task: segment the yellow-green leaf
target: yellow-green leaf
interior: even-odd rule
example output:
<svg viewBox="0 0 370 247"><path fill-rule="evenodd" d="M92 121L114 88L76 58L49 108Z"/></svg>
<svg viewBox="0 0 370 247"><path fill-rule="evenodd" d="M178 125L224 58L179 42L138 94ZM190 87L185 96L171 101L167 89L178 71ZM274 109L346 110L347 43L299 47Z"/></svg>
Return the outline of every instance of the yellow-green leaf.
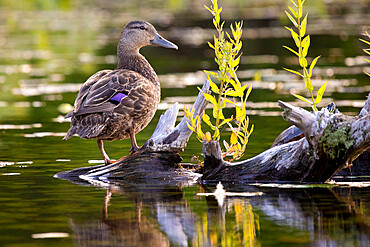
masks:
<svg viewBox="0 0 370 247"><path fill-rule="evenodd" d="M234 105L237 103L235 102L234 102L226 98L225 97L225 101Z"/></svg>
<svg viewBox="0 0 370 247"><path fill-rule="evenodd" d="M245 90L248 86L247 84L243 86L238 90L238 96L241 97L242 97Z"/></svg>
<svg viewBox="0 0 370 247"><path fill-rule="evenodd" d="M359 40L365 43L366 44L370 45L370 41L365 40L360 38Z"/></svg>
<svg viewBox="0 0 370 247"><path fill-rule="evenodd" d="M198 122L198 126L197 124L196 132L198 136L199 139L204 139L205 136L204 135L201 129L201 125L199 120Z"/></svg>
<svg viewBox="0 0 370 247"><path fill-rule="evenodd" d="M303 17L302 16L303 9L301 4L300 1L301 0L298 0L298 3L297 16L299 18Z"/></svg>
<svg viewBox="0 0 370 247"><path fill-rule="evenodd" d="M310 104L311 105L312 105L312 101L311 103L307 98L304 97L293 93L294 96L299 99L305 102Z"/></svg>
<svg viewBox="0 0 370 247"><path fill-rule="evenodd" d="M236 108L236 120L240 122L243 122L245 120L246 116L246 109L244 104L242 107L243 108L237 107Z"/></svg>
<svg viewBox="0 0 370 247"><path fill-rule="evenodd" d="M310 44L310 37L309 35L305 37L302 42L302 56L305 57L307 56L308 51Z"/></svg>
<svg viewBox="0 0 370 247"><path fill-rule="evenodd" d="M219 110L219 114L218 112L219 116L218 115L219 119L225 119L225 118L222 112L222 108L220 109Z"/></svg>
<svg viewBox="0 0 370 247"><path fill-rule="evenodd" d="M202 117L203 121L208 122L206 121L210 121L210 117L204 112Z"/></svg>
<svg viewBox="0 0 370 247"><path fill-rule="evenodd" d="M292 37L295 42L296 46L299 47L300 45L299 37L297 33L292 29L288 27L284 27L287 29L291 32Z"/></svg>
<svg viewBox="0 0 370 247"><path fill-rule="evenodd" d="M221 108L224 109L226 105L226 100L224 99L222 99Z"/></svg>
<svg viewBox="0 0 370 247"><path fill-rule="evenodd" d="M298 5L292 0L290 0L295 7L298 7Z"/></svg>
<svg viewBox="0 0 370 247"><path fill-rule="evenodd" d="M317 56L312 62L309 69L309 77L313 76L312 75L312 72L314 67L316 64L318 60L321 56L322 55L318 56Z"/></svg>
<svg viewBox="0 0 370 247"><path fill-rule="evenodd" d="M205 73L213 76L218 77L218 73L216 72L205 70L203 70Z"/></svg>
<svg viewBox="0 0 370 247"><path fill-rule="evenodd" d="M218 25L216 19L213 19L213 23L217 30Z"/></svg>
<svg viewBox="0 0 370 247"><path fill-rule="evenodd" d="M218 24L220 21L220 14L218 13L216 13L215 17L214 15L214 19Z"/></svg>
<svg viewBox="0 0 370 247"><path fill-rule="evenodd" d="M242 42L239 42L235 47L235 53L239 53L240 50L242 46Z"/></svg>
<svg viewBox="0 0 370 247"><path fill-rule="evenodd" d="M240 146L236 145L235 144L236 149L234 154L233 155L233 159L237 159L239 155L240 152L238 147Z"/></svg>
<svg viewBox="0 0 370 247"><path fill-rule="evenodd" d="M318 91L317 96L315 101L315 105L316 104L320 103L324 94L326 88L327 82L325 82L320 88Z"/></svg>
<svg viewBox="0 0 370 247"><path fill-rule="evenodd" d="M232 144L236 144L237 142L237 138L238 140L237 135L235 132L232 132L230 138L230 143Z"/></svg>
<svg viewBox="0 0 370 247"><path fill-rule="evenodd" d="M204 6L210 13L214 13L213 12L210 8L205 5Z"/></svg>
<svg viewBox="0 0 370 247"><path fill-rule="evenodd" d="M230 78L230 81L229 81L232 85L235 91L238 91L240 89L241 85L239 81L237 80L233 80L235 79Z"/></svg>
<svg viewBox="0 0 370 247"><path fill-rule="evenodd" d="M209 83L210 83L211 89L214 93L219 94L219 89L217 85L212 81L209 75L210 74L207 74Z"/></svg>
<svg viewBox="0 0 370 247"><path fill-rule="evenodd" d="M303 37L305 36L307 24L307 18L308 14L306 14L306 15L302 22L301 23L300 36Z"/></svg>
<svg viewBox="0 0 370 247"><path fill-rule="evenodd" d="M239 57L235 59L232 63L232 67L234 68L238 66L239 65L241 54Z"/></svg>
<svg viewBox="0 0 370 247"><path fill-rule="evenodd" d="M245 100L248 98L252 90L252 84L250 84L250 87L249 87L247 92L245 96Z"/></svg>
<svg viewBox="0 0 370 247"><path fill-rule="evenodd" d="M190 115L190 109L188 107L184 106L184 111L186 117L187 115L188 119Z"/></svg>
<svg viewBox="0 0 370 247"><path fill-rule="evenodd" d="M227 123L233 120L233 117L225 119L224 119L220 125L221 126L222 126Z"/></svg>
<svg viewBox="0 0 370 247"><path fill-rule="evenodd" d="M223 113L222 114L222 109L218 109L217 105L214 105L213 112L213 116L216 120L217 118L220 119L225 119Z"/></svg>
<svg viewBox="0 0 370 247"><path fill-rule="evenodd" d="M194 132L196 132L194 128L187 122L186 122L189 129L193 131Z"/></svg>
<svg viewBox="0 0 370 247"><path fill-rule="evenodd" d="M214 133L213 138L214 140L218 140L219 138L219 129L216 128L215 132Z"/></svg>
<svg viewBox="0 0 370 247"><path fill-rule="evenodd" d="M254 123L253 125L252 123L251 128L249 131L248 137L251 135L254 129Z"/></svg>
<svg viewBox="0 0 370 247"><path fill-rule="evenodd" d="M238 91L230 90L226 92L225 91L225 95L235 97L239 96L240 93Z"/></svg>
<svg viewBox="0 0 370 247"><path fill-rule="evenodd" d="M295 18L297 18L297 12L293 10L289 5L288 7L289 9Z"/></svg>
<svg viewBox="0 0 370 247"><path fill-rule="evenodd" d="M298 56L299 56L298 52L295 51L291 48L287 46L282 46L293 53Z"/></svg>
<svg viewBox="0 0 370 247"><path fill-rule="evenodd" d="M202 92L204 96L207 101L213 103L211 104L217 105L217 102L215 98L211 95L204 92Z"/></svg>
<svg viewBox="0 0 370 247"><path fill-rule="evenodd" d="M218 108L216 103L213 108L213 118L216 119L218 118Z"/></svg>
<svg viewBox="0 0 370 247"><path fill-rule="evenodd" d="M215 48L209 41L208 43L209 47L211 47L212 49L216 49Z"/></svg>
<svg viewBox="0 0 370 247"><path fill-rule="evenodd" d="M222 7L220 7L217 12L219 15L222 11Z"/></svg>
<svg viewBox="0 0 370 247"><path fill-rule="evenodd" d="M239 122L239 120L242 114L242 112L241 108L237 105L235 105L236 114L236 118Z"/></svg>
<svg viewBox="0 0 370 247"><path fill-rule="evenodd" d="M307 61L305 57L300 57L299 59L299 63L301 67L307 67Z"/></svg>
<svg viewBox="0 0 370 247"><path fill-rule="evenodd" d="M287 71L298 75L302 77L304 76L300 73L296 71L290 69L284 68L283 69Z"/></svg>
<svg viewBox="0 0 370 247"><path fill-rule="evenodd" d="M310 35L308 35L303 39L302 44L302 46L309 46L310 44Z"/></svg>
<svg viewBox="0 0 370 247"><path fill-rule="evenodd" d="M296 27L298 27L298 23L296 21L289 13L290 12L285 11L285 12L287 16L294 25Z"/></svg>
<svg viewBox="0 0 370 247"><path fill-rule="evenodd" d="M309 91L313 90L313 87L311 83L311 79L308 77L304 77L304 79L305 85L307 90Z"/></svg>
<svg viewBox="0 0 370 247"><path fill-rule="evenodd" d="M215 130L215 126L211 123L210 118L205 112L202 117L202 120L213 130Z"/></svg>

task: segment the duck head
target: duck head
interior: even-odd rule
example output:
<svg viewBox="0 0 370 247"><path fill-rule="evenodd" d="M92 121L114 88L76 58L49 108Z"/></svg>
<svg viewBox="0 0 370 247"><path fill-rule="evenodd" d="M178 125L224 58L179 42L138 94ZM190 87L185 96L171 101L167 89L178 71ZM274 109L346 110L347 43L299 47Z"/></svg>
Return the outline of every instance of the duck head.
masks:
<svg viewBox="0 0 370 247"><path fill-rule="evenodd" d="M118 47L118 53L123 53L126 55L134 55L139 53L139 48L150 45L161 46L167 48L179 49L176 45L162 37L151 24L145 21L132 21L126 25L122 31Z"/></svg>

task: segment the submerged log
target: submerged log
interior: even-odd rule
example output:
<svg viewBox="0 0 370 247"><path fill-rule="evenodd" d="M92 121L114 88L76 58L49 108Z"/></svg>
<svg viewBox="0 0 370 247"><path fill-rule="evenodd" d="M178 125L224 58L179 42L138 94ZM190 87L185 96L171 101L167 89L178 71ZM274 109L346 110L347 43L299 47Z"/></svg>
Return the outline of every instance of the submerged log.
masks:
<svg viewBox="0 0 370 247"><path fill-rule="evenodd" d="M292 106L279 100L278 105L284 110L283 114L283 118L303 131L305 137L299 140L271 148L264 152L250 159L236 163L230 163L226 162L222 159L220 147L218 142L212 141L203 143L204 168L205 173L202 177L203 182L212 180L228 182L271 181L321 182L324 182L328 180L336 173L342 169L349 166L359 155L370 147L370 93L363 109L357 117L350 117L339 113L335 114L329 113L327 109L323 109L319 112L313 114L301 108Z"/></svg>

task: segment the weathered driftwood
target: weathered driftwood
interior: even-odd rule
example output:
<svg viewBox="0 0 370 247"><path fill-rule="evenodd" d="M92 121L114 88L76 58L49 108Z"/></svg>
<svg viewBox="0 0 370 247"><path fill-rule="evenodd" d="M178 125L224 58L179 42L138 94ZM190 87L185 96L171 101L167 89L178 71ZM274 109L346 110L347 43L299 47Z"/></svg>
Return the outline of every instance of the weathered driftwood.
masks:
<svg viewBox="0 0 370 247"><path fill-rule="evenodd" d="M343 169L337 173L336 173L334 178L341 176L368 176L370 173L370 149L367 150L360 155L352 162L352 166Z"/></svg>
<svg viewBox="0 0 370 247"><path fill-rule="evenodd" d="M187 126L188 119L185 116L178 125L174 128L179 108L177 102L172 108L168 110L161 116L157 126L153 134L140 149L140 150L108 166L103 165L81 168L70 171L58 173L56 177L70 180L76 183L82 183L89 182L93 184L103 185L113 180L123 180L129 183L137 183L160 184L176 185L192 183L197 181L201 175L182 168L178 165L182 159L177 152L184 150L192 132ZM203 114L207 103L202 93L200 91L193 106L194 110L194 117ZM206 81L203 86L202 91L208 92L210 82Z"/></svg>
<svg viewBox="0 0 370 247"><path fill-rule="evenodd" d="M203 143L204 168L203 175L182 168L178 165L182 159L177 152L183 151L192 132L188 129L185 116L175 129L174 127L178 111L177 103L162 116L152 136L139 151L119 161L107 166L102 165L77 169L71 171L58 173L56 177L71 180L77 183L93 183L108 184L115 180L119 180L131 183L143 183L176 185L192 183L202 181L244 182L255 181L286 181L309 182L324 182L331 178L335 173L348 166L353 160L370 146L370 95L358 117L351 117L340 114L330 114L326 108L315 114L280 101L279 106L284 109L283 118L295 125L303 131L305 138L300 140L271 148L253 158L240 162L231 164L223 160L219 143L212 141ZM201 115L208 103L200 92L193 107L196 115ZM201 90L208 91L210 83L206 82Z"/></svg>
<svg viewBox="0 0 370 247"><path fill-rule="evenodd" d="M203 181L211 180L233 182L264 181L286 181L309 182L324 182L331 178L335 173L348 166L363 152L370 147L370 94L363 108L357 117L351 117L340 114L331 114L324 108L320 112L313 114L301 108L295 107L281 101L277 104L284 109L283 118L303 131L305 138L279 146L274 147L250 159L237 163L231 164L222 160L220 147L218 142L213 142L203 143L203 155L205 159Z"/></svg>

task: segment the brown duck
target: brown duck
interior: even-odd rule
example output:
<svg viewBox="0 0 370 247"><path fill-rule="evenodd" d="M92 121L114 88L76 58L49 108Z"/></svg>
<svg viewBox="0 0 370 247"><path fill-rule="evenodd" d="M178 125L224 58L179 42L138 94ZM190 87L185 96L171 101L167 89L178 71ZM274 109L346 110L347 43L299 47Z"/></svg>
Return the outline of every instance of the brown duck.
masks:
<svg viewBox="0 0 370 247"><path fill-rule="evenodd" d="M136 152L139 148L136 142L135 135L148 125L155 113L160 101L160 85L159 80L154 70L146 59L139 52L139 48L149 45L156 45L168 48L179 49L176 45L161 37L153 26L147 22L143 21L132 21L126 25L122 31L117 49L118 64L116 70L103 70L96 73L89 78L82 86L78 94L74 104L74 110L67 115L66 118L71 117L71 126L68 132L64 138L66 140L76 134L83 138L89 139L96 138L100 150L106 164L112 163L105 151L103 145L103 140L111 141L131 138L131 147L130 152Z"/></svg>

